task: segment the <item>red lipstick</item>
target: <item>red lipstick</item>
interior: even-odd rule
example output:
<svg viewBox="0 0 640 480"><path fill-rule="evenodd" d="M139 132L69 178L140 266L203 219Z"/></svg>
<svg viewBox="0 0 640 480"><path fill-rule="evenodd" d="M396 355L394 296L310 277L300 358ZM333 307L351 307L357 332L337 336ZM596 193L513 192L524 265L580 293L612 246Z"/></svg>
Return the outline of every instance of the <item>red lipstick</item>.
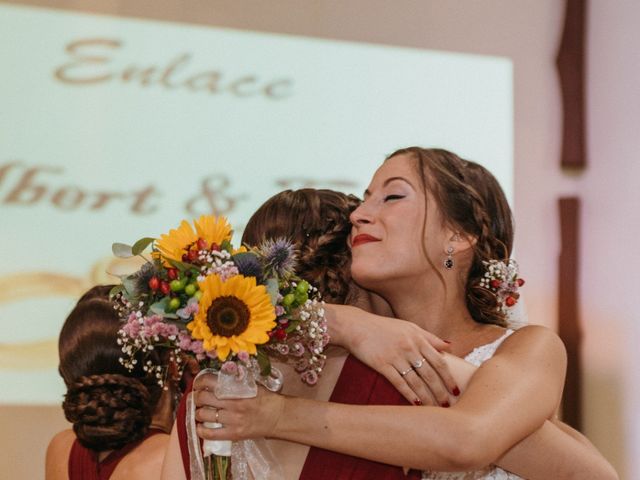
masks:
<svg viewBox="0 0 640 480"><path fill-rule="evenodd" d="M367 234L360 234L353 237L351 244L352 248L354 248L359 245L371 242L377 242L381 240L379 239Z"/></svg>

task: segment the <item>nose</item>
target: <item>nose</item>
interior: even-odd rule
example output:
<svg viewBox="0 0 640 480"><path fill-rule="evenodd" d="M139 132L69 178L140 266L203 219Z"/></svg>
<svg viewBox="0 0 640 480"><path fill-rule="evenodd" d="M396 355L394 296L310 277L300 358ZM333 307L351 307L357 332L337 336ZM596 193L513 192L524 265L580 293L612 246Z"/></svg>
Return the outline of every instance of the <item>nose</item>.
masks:
<svg viewBox="0 0 640 480"><path fill-rule="evenodd" d="M350 221L353 226L368 224L372 222L372 216L369 208L366 202L362 202L350 215Z"/></svg>

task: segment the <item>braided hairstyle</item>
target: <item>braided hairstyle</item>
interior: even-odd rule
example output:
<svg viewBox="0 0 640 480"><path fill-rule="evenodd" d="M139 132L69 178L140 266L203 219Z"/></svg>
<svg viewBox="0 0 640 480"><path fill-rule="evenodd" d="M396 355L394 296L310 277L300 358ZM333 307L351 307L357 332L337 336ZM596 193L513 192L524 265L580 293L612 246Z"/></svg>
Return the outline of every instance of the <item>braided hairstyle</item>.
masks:
<svg viewBox="0 0 640 480"><path fill-rule="evenodd" d="M147 433L153 413L162 392L161 388L154 379L143 371L140 359L131 373L118 361L122 353L117 341L117 332L120 326L120 321L108 296L111 286L98 286L92 288L81 298L64 323L59 338L59 372L68 388L62 405L67 420L73 424L73 429L81 445L96 451L118 449L126 444L141 439Z"/></svg>
<svg viewBox="0 0 640 480"><path fill-rule="evenodd" d="M480 282L486 272L486 268L483 262L491 260L509 260L512 250L514 231L512 214L504 193L494 176L484 167L474 162L462 159L453 153L442 149L428 149L417 147L410 147L393 152L387 159L401 154L410 156L416 160L416 168L427 200L427 191L431 193L447 225L475 239L472 259L465 285L466 305L472 317L478 322L506 326L505 313L500 309L496 295L488 289L481 287ZM444 278L428 256L426 258L444 283ZM423 238L426 225L426 217L423 226ZM426 248L423 244L423 250L426 256Z"/></svg>
<svg viewBox="0 0 640 480"><path fill-rule="evenodd" d="M318 288L326 302L343 304L353 301L350 270L351 257L347 242L351 229L349 214L361 203L357 197L332 190L304 188L297 190L286 190L275 195L269 199L253 214L245 228L241 243L253 246L260 244L263 240L281 237L290 239L298 252L298 275Z"/></svg>

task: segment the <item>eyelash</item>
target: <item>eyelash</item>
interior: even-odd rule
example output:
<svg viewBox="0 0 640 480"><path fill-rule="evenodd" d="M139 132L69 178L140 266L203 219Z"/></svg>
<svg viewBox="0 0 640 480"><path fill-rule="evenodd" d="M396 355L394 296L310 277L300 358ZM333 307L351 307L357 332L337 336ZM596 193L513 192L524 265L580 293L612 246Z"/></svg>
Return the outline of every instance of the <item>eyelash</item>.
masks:
<svg viewBox="0 0 640 480"><path fill-rule="evenodd" d="M384 198L384 200L385 202L391 200L395 200L405 198L405 196L403 195L389 195Z"/></svg>

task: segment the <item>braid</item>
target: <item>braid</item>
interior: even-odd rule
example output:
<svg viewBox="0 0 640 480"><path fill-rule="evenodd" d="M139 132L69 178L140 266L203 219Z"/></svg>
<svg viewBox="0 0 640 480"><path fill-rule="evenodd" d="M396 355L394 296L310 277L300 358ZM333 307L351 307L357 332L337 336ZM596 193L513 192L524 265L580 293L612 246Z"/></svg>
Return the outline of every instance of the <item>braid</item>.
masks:
<svg viewBox="0 0 640 480"><path fill-rule="evenodd" d="M441 149L425 149L417 147L411 147L394 152L389 158L401 154L413 156L417 161L418 171L426 197L428 191L432 193L446 222L455 229L468 235L475 239L473 256L466 281L466 302L468 310L476 321L504 326L506 322L505 314L499 307L498 299L493 292L480 286L480 281L484 276L486 269L484 262L491 260L505 260L509 259L513 238L513 226L511 212L503 192L493 175L477 163L462 159L451 152ZM437 276L444 282L442 274L436 269ZM433 261L427 257L429 263L434 267Z"/></svg>
<svg viewBox="0 0 640 480"><path fill-rule="evenodd" d="M346 228L346 222L344 225L334 224L333 228L317 235L311 235L300 244L299 274L318 288L325 300L331 303L344 303L348 296L350 289L349 285L350 277L350 254L345 244L351 227Z"/></svg>
<svg viewBox="0 0 640 480"><path fill-rule="evenodd" d="M65 416L73 425L73 429L82 445L93 450L108 450L120 448L126 444L144 437L151 422L152 412L149 389L138 379L118 374L100 374L80 377L69 386L63 405Z"/></svg>
<svg viewBox="0 0 640 480"><path fill-rule="evenodd" d="M349 215L361 203L357 197L326 189L312 189L306 188L294 191L287 190L273 196L256 211L247 224L242 238L243 244L258 245L266 239L280 237L291 238L298 252L298 275L318 288L322 296L326 301L334 303L345 303L351 299L350 251L347 246L347 240L351 230Z"/></svg>
<svg viewBox="0 0 640 480"><path fill-rule="evenodd" d="M498 259L496 253L503 247L491 233L491 227L484 202L472 186L466 185L471 201L474 223L479 226L479 233L474 249L474 255L467 278L466 287L466 301L467 307L473 318L480 323L488 323L506 326L506 315L499 307L499 302L495 293L488 289L481 286L480 282L486 271L485 263L492 259Z"/></svg>

